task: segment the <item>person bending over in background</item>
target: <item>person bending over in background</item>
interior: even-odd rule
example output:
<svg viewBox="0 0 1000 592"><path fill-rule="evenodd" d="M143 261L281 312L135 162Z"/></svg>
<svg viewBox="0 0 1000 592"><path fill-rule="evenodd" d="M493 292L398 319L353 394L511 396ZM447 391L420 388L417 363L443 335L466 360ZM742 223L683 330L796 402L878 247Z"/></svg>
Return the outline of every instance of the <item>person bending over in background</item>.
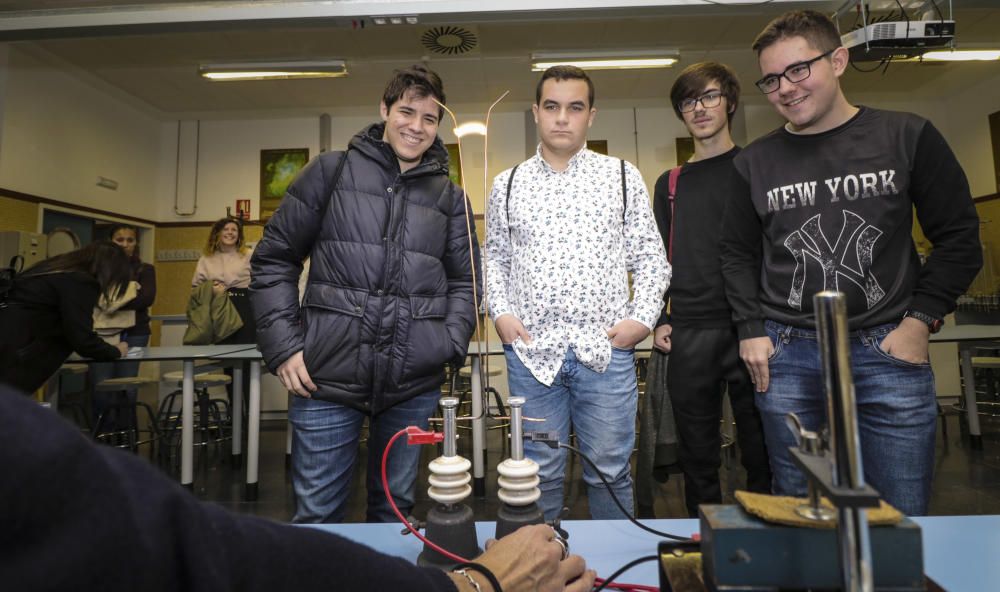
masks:
<svg viewBox="0 0 1000 592"><path fill-rule="evenodd" d="M6 296L0 297L0 381L28 394L40 388L74 351L84 357L100 360L113 360L124 356L129 348L125 341L110 346L93 331L94 309L102 295L108 300L114 300L124 292L132 276L129 258L121 247L107 240L100 240L75 251L44 260L15 276L12 287Z"/></svg>

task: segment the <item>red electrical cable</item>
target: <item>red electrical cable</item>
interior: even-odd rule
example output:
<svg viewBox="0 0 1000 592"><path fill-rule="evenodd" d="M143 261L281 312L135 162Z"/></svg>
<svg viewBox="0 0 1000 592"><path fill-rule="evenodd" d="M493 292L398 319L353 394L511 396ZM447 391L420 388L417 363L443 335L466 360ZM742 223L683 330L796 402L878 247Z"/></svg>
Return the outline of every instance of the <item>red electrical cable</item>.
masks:
<svg viewBox="0 0 1000 592"><path fill-rule="evenodd" d="M383 452L381 466L381 477L384 493L393 512L400 521L410 532L427 546L448 558L459 563L466 563L471 560L459 556L435 544L420 533L402 514L395 503L389 485L387 475L388 456L393 445L400 437L407 434L408 428L404 428L390 438ZM645 585L621 583L612 583L606 587L631 592L659 592L659 588ZM595 584L600 585L604 580L597 578Z"/></svg>
<svg viewBox="0 0 1000 592"><path fill-rule="evenodd" d="M395 515L406 526L410 532L430 548L450 559L458 563L466 563L470 560L461 557L435 544L419 533L407 519L403 516L395 503L388 484L387 472L388 456L391 448L397 439L407 433L407 429L405 428L395 434L388 442L383 452L381 468L381 476L383 488L388 502Z"/></svg>

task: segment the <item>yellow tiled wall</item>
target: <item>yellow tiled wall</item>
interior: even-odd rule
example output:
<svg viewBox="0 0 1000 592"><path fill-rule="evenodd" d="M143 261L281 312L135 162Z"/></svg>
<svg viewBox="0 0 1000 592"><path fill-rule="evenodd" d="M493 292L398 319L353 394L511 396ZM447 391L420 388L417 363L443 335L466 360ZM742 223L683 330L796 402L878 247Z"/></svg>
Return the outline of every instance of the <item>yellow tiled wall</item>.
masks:
<svg viewBox="0 0 1000 592"><path fill-rule="evenodd" d="M38 224L38 205L35 203L7 197L0 195L0 231L10 231L35 232Z"/></svg>

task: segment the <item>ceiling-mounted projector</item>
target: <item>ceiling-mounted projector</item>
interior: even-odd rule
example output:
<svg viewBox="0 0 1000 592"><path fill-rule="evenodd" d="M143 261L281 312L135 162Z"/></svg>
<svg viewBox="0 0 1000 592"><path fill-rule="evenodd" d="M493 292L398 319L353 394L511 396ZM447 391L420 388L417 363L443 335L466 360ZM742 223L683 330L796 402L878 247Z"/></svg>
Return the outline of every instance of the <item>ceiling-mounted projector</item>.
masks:
<svg viewBox="0 0 1000 592"><path fill-rule="evenodd" d="M849 50L851 60L856 62L863 61L880 61L888 58L899 57L907 58L919 56L931 49L950 45L955 36L955 20L911 20L874 23L854 30L841 36L843 46Z"/></svg>

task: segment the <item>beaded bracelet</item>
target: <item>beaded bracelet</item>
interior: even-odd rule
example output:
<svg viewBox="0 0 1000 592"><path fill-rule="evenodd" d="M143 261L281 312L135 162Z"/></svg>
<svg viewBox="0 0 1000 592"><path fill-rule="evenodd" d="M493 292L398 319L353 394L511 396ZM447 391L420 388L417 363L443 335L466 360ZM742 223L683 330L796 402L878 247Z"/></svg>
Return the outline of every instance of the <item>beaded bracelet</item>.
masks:
<svg viewBox="0 0 1000 592"><path fill-rule="evenodd" d="M461 571L470 570L475 571L483 575L489 582L493 588L494 592L502 592L502 588L496 576L487 568L481 564L472 562L469 562L458 565L456 571L463 570ZM480 592L478 585L477 588L477 592ZM466 577L470 577L467 574Z"/></svg>

